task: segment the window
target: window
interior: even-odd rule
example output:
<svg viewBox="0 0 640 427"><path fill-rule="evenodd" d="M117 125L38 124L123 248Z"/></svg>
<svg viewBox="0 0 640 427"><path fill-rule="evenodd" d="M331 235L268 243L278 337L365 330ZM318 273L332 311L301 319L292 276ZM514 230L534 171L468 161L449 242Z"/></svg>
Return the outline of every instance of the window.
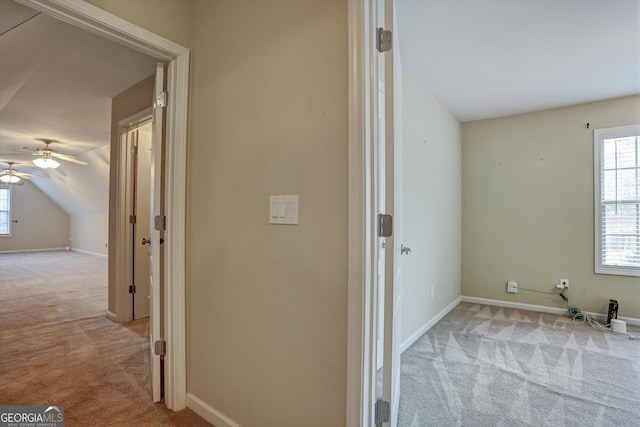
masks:
<svg viewBox="0 0 640 427"><path fill-rule="evenodd" d="M640 125L634 125L594 130L594 170L595 204L595 273L635 276L640 276Z"/></svg>
<svg viewBox="0 0 640 427"><path fill-rule="evenodd" d="M0 236L10 236L11 232L11 213L10 209L11 205L11 193L10 188L0 188Z"/></svg>

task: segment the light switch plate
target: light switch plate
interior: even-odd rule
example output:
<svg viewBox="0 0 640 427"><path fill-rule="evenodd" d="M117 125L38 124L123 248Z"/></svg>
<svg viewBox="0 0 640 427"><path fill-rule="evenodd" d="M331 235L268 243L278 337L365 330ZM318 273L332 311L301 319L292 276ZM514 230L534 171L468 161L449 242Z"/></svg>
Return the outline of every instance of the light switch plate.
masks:
<svg viewBox="0 0 640 427"><path fill-rule="evenodd" d="M281 224L296 225L299 223L298 216L298 205L299 195L281 195L279 196L270 196L269 207L270 205L269 214L269 222L272 224Z"/></svg>

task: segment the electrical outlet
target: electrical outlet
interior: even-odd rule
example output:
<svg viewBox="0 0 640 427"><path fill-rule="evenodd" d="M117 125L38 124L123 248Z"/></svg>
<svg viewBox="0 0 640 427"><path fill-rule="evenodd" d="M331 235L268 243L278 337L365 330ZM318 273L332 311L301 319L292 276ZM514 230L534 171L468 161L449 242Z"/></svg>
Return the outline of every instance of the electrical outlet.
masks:
<svg viewBox="0 0 640 427"><path fill-rule="evenodd" d="M512 293L517 293L517 286L518 286L517 282L509 281L507 284L507 292Z"/></svg>
<svg viewBox="0 0 640 427"><path fill-rule="evenodd" d="M562 291L567 291L569 288L569 280L567 279L560 279L560 283L556 285L556 288L560 289Z"/></svg>
<svg viewBox="0 0 640 427"><path fill-rule="evenodd" d="M435 291L435 287L433 286L431 286L430 291L430 299L433 300L434 298Z"/></svg>
<svg viewBox="0 0 640 427"><path fill-rule="evenodd" d="M567 279L560 279L560 285L561 285L563 290L568 290L569 288L569 280Z"/></svg>

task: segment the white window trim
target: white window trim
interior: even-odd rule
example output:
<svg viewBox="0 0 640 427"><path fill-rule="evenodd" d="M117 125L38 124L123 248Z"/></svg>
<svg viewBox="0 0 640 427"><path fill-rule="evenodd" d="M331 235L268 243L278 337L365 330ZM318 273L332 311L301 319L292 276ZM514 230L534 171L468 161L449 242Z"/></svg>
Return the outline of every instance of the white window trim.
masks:
<svg viewBox="0 0 640 427"><path fill-rule="evenodd" d="M0 189L7 189L9 192L9 207L8 211L9 215L9 221L8 226L9 230L8 233L0 233L0 238L5 237L12 237L12 205L13 201L12 188L11 186L2 186Z"/></svg>
<svg viewBox="0 0 640 427"><path fill-rule="evenodd" d="M601 230L602 226L601 205L601 140L606 139L627 136L631 134L640 135L640 124L632 125L598 129L594 129L594 222L595 226L594 230L595 244L595 273L602 274L629 276L640 276L640 268L630 267L612 267L602 265L602 234Z"/></svg>

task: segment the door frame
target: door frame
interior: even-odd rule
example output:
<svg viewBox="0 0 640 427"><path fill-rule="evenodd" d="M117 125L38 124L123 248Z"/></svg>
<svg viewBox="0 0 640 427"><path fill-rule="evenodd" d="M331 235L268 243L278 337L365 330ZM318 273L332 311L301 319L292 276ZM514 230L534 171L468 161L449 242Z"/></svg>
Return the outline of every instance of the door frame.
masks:
<svg viewBox="0 0 640 427"><path fill-rule="evenodd" d="M131 157L129 153L130 149L127 136L132 129L152 120L152 106L145 109L118 122L118 149L119 157L117 175L115 222L117 230L115 234L116 255L115 264L116 285L115 294L115 318L110 319L120 323L133 320L133 312L132 297L128 290L128 285L131 280L133 269L133 251L131 246L132 238L132 232L128 214L131 210L130 190L131 182Z"/></svg>
<svg viewBox="0 0 640 427"><path fill-rule="evenodd" d="M374 174L376 157L373 141L378 111L374 108L377 89L375 69L375 48L373 33L375 27L374 0L348 0L348 98L349 130L348 144L349 160L348 251L348 321L346 426L374 426L374 414L377 337L376 312L377 308L376 285L377 264L375 259L377 239L376 234L375 178Z"/></svg>
<svg viewBox="0 0 640 427"><path fill-rule="evenodd" d="M373 426L373 409L371 405L376 384L371 381L374 365L372 361L377 339L373 320L375 295L371 286L374 276L373 243L373 194L369 189L373 188L372 151L373 120L371 103L375 86L371 75L373 47L370 36L372 7L371 0L348 0L348 115L349 130L348 153L349 172L348 241L348 314L346 426Z"/></svg>
<svg viewBox="0 0 640 427"><path fill-rule="evenodd" d="M165 403L168 408L176 411L186 408L186 297L185 293L186 251L186 170L187 148L187 117L189 74L189 50L184 47L81 0L17 0L18 2L75 26L168 63L168 90L170 94L167 105L165 192L167 222L164 271L164 310L166 347L165 366Z"/></svg>

